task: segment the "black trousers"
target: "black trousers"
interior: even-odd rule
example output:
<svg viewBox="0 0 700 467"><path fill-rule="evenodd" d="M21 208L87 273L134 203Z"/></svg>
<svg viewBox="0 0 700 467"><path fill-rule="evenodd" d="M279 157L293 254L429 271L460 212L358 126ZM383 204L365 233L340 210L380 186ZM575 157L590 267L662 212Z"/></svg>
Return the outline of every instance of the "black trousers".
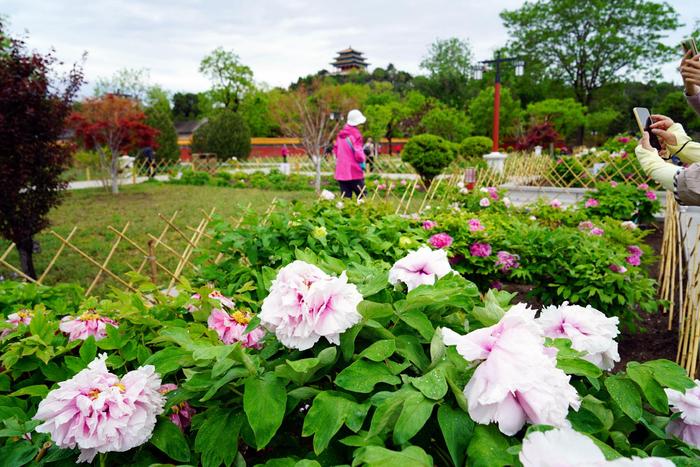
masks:
<svg viewBox="0 0 700 467"><path fill-rule="evenodd" d="M359 197L360 194L365 185L364 179L358 179L356 180L338 180L341 192L341 197L348 198L352 198L353 194Z"/></svg>

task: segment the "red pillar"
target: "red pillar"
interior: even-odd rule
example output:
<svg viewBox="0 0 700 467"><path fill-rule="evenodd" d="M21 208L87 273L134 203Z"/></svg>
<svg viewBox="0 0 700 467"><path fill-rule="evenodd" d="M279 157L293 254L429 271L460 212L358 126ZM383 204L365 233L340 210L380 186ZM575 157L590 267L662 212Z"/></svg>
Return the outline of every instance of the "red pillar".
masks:
<svg viewBox="0 0 700 467"><path fill-rule="evenodd" d="M498 152L499 148L499 127L500 105L500 82L497 81L495 84L494 93L494 108L493 131L493 143L492 152Z"/></svg>

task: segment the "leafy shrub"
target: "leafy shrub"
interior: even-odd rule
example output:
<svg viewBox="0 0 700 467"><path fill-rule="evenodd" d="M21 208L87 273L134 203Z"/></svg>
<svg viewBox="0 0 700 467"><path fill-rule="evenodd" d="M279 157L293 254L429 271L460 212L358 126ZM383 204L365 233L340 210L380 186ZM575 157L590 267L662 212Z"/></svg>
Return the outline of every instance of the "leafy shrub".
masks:
<svg viewBox="0 0 700 467"><path fill-rule="evenodd" d="M204 171L184 170L180 178L178 179L172 178L171 183L177 184L194 185L199 186L212 184L212 178L209 173Z"/></svg>
<svg viewBox="0 0 700 467"><path fill-rule="evenodd" d="M192 150L196 153L214 153L221 160L227 160L234 157L241 159L245 159L249 156L251 149L251 134L247 125L240 115L228 110L224 110L212 117L210 121L200 127L193 135Z"/></svg>
<svg viewBox="0 0 700 467"><path fill-rule="evenodd" d="M634 151L637 144L637 139L628 135L620 134L608 139L600 148L602 150L618 153L623 153L630 155L634 155Z"/></svg>
<svg viewBox="0 0 700 467"><path fill-rule="evenodd" d="M491 138L484 136L472 136L464 139L461 143L459 152L461 156L474 158L481 157L491 151L493 145L493 141Z"/></svg>
<svg viewBox="0 0 700 467"><path fill-rule="evenodd" d="M401 153L402 160L410 164L418 173L426 184L430 184L433 178L441 173L455 158L455 154L453 145L438 136L427 134L413 136L406 144Z"/></svg>
<svg viewBox="0 0 700 467"><path fill-rule="evenodd" d="M588 172L577 157L571 156L562 156L557 159L554 164L554 171L557 177L557 181L561 181L565 185L574 187L582 185L581 181L590 177Z"/></svg>
<svg viewBox="0 0 700 467"><path fill-rule="evenodd" d="M420 122L420 126L426 133L438 136L452 142L459 142L472 133L472 125L467 115L463 112L454 108L437 106L427 112Z"/></svg>
<svg viewBox="0 0 700 467"><path fill-rule="evenodd" d="M602 217L609 217L622 220L630 220L640 223L652 222L654 214L661 210L661 205L654 192L644 185L637 186L625 183L598 183L595 190L591 192L584 200L580 201L579 206L589 212L591 216ZM586 201L592 198L598 201L598 206L585 207Z"/></svg>

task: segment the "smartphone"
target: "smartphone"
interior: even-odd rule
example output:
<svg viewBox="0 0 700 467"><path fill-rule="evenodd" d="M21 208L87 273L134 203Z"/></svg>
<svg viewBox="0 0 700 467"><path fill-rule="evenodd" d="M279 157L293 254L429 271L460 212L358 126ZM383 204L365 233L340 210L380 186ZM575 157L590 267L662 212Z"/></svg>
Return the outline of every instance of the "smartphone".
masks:
<svg viewBox="0 0 700 467"><path fill-rule="evenodd" d="M643 134L645 131L649 132L650 138L650 145L660 151L662 147L658 138L653 132L652 134L650 127L653 122L651 118L651 114L647 108L636 107L632 110L635 117L641 133Z"/></svg>
<svg viewBox="0 0 700 467"><path fill-rule="evenodd" d="M698 50L697 45L694 39L692 38L686 38L680 43L685 55L688 51L692 51L692 55L694 56L698 55Z"/></svg>

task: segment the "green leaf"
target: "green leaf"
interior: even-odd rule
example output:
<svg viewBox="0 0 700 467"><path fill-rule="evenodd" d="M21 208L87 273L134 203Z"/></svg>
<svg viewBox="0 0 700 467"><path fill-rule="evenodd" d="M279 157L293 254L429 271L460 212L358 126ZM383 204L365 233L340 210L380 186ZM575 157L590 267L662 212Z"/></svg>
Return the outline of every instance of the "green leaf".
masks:
<svg viewBox="0 0 700 467"><path fill-rule="evenodd" d="M257 449L262 449L269 443L281 425L284 417L287 395L284 382L271 373L265 373L262 378L252 377L246 380L243 402L244 411L255 436Z"/></svg>
<svg viewBox="0 0 700 467"><path fill-rule="evenodd" d="M397 445L401 445L407 442L421 430L430 417L434 406L436 402L426 399L420 392L413 392L410 396L405 399L402 410L394 427L393 436L393 442Z"/></svg>
<svg viewBox="0 0 700 467"><path fill-rule="evenodd" d="M391 304L385 303L379 303L371 301L365 300L358 305L357 310L364 318L376 320L376 319L390 317L394 315L394 310Z"/></svg>
<svg viewBox="0 0 700 467"><path fill-rule="evenodd" d="M417 446L410 446L400 452L390 450L383 447L375 446L368 446L357 449L354 455L352 466L364 465L370 467L374 466L379 467L404 467L408 466L415 467L433 467L433 459L424 450Z"/></svg>
<svg viewBox="0 0 700 467"><path fill-rule="evenodd" d="M222 465L230 466L235 458L238 451L238 436L243 421L242 414L229 409L217 408L211 408L199 416L205 419L198 431L195 440L195 451L202 454L201 463L203 467L218 467Z"/></svg>
<svg viewBox="0 0 700 467"><path fill-rule="evenodd" d="M391 373L387 366L381 363L362 360L357 360L338 374L335 380L335 384L342 388L355 392L368 393L373 390L376 384L383 383L395 385L401 383L401 379Z"/></svg>
<svg viewBox="0 0 700 467"><path fill-rule="evenodd" d="M8 395L11 397L24 396L24 395L40 397L46 397L49 391L46 385L32 385L20 389Z"/></svg>
<svg viewBox="0 0 700 467"><path fill-rule="evenodd" d="M396 348L395 340L379 340L368 347L360 353L359 357L363 357L375 362L380 362L390 357L395 352Z"/></svg>
<svg viewBox="0 0 700 467"><path fill-rule="evenodd" d="M397 312L400 319L419 333L426 341L430 341L435 331L428 317L421 311L416 309L412 309L404 312Z"/></svg>
<svg viewBox="0 0 700 467"><path fill-rule="evenodd" d="M36 446L27 441L21 440L22 441L11 442L0 449L0 467L15 467L24 465L30 462L36 455L39 452L40 446Z"/></svg>
<svg viewBox="0 0 700 467"><path fill-rule="evenodd" d="M509 447L508 439L499 431L496 425L492 424L488 425L476 425L473 432L467 451L470 466L477 467L501 467L515 465L514 458L507 451Z"/></svg>
<svg viewBox="0 0 700 467"><path fill-rule="evenodd" d="M581 358L557 358L557 367L566 373L576 375L593 378L599 378L602 374L602 370L594 364Z"/></svg>
<svg viewBox="0 0 700 467"><path fill-rule="evenodd" d="M644 362L641 366L652 369L654 379L662 386L670 388L682 392L695 386L693 380L688 377L684 369L672 361L662 359Z"/></svg>
<svg viewBox="0 0 700 467"><path fill-rule="evenodd" d="M468 445L473 433L475 423L471 419L468 414L461 410L453 408L449 405L443 404L438 408L438 422L453 463L456 466L463 466Z"/></svg>
<svg viewBox="0 0 700 467"><path fill-rule="evenodd" d="M352 327L340 335L340 346L344 361L349 361L352 357L354 353L355 341L356 337L362 329L364 323L359 323Z"/></svg>
<svg viewBox="0 0 700 467"><path fill-rule="evenodd" d="M336 347L328 347L320 352L317 357L297 360L286 360L286 364L282 365L278 365L275 369L275 374L280 377L286 378L298 385L303 385L314 377L318 371L325 367L332 365L335 361L337 353Z"/></svg>
<svg viewBox="0 0 700 467"><path fill-rule="evenodd" d="M187 441L185 437L178 427L169 420L160 418L149 441L156 447L171 458L180 462L186 462L190 460L190 450Z"/></svg>
<svg viewBox="0 0 700 467"><path fill-rule="evenodd" d="M641 365L633 365L631 362L627 367L627 376L639 386L644 396L653 409L661 413L666 414L669 410L667 397L662 386L653 378L653 370Z"/></svg>
<svg viewBox="0 0 700 467"><path fill-rule="evenodd" d="M97 352L97 347L95 339L93 336L88 336L88 338L83 341L80 348L79 353L81 358L86 365L92 362L96 358Z"/></svg>
<svg viewBox="0 0 700 467"><path fill-rule="evenodd" d="M446 351L446 347L443 342L441 328L437 327L431 340L430 347L430 354L431 362L433 365L435 364L444 357Z"/></svg>
<svg viewBox="0 0 700 467"><path fill-rule="evenodd" d="M615 404L629 417L635 422L639 422L643 413L641 395L637 386L633 381L623 376L615 375L617 376L611 376L604 380L604 384Z"/></svg>
<svg viewBox="0 0 700 467"><path fill-rule="evenodd" d="M415 378L410 378L411 384L422 393L425 397L436 400L439 400L443 398L447 392L448 388L445 376L441 368L435 368L425 375Z"/></svg>
<svg viewBox="0 0 700 467"><path fill-rule="evenodd" d="M429 366L430 362L427 357L420 342L416 336L412 335L401 335L396 337L396 343L397 353L408 360L419 368L422 372Z"/></svg>
<svg viewBox="0 0 700 467"><path fill-rule="evenodd" d="M589 394L582 399L581 406L578 411L569 411L568 418L571 422L573 427L578 431L585 433L593 434L609 430L612 426L614 422L614 416L612 411L601 401Z"/></svg>
<svg viewBox="0 0 700 467"><path fill-rule="evenodd" d="M318 455L325 450L333 437L345 423L349 428L356 432L360 429L369 408L369 404L359 404L347 398L344 394L331 391L324 391L317 395L305 417L301 436L314 436L313 441L314 452Z"/></svg>

